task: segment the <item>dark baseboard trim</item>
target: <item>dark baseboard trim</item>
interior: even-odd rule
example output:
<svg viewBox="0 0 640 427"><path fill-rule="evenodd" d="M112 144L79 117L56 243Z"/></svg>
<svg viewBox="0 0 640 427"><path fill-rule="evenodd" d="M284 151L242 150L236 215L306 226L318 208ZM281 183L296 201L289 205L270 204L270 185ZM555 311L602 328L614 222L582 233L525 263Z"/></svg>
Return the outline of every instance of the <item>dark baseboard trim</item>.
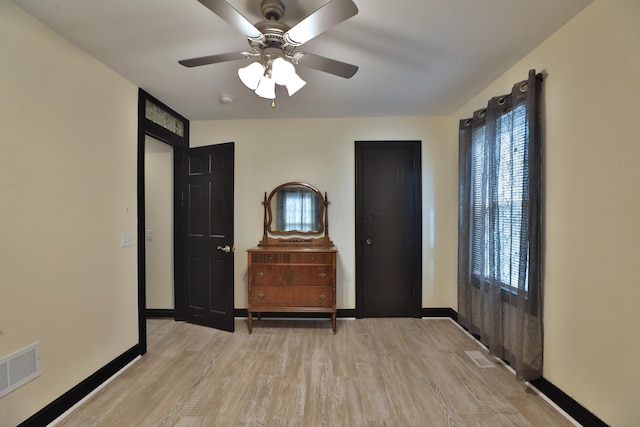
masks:
<svg viewBox="0 0 640 427"><path fill-rule="evenodd" d="M71 389L19 425L19 427L40 427L48 425L114 375L141 354L140 352L139 345L135 345Z"/></svg>
<svg viewBox="0 0 640 427"><path fill-rule="evenodd" d="M450 318L457 322L458 315L456 311L451 308L422 308L420 313L421 317L441 317Z"/></svg>
<svg viewBox="0 0 640 427"><path fill-rule="evenodd" d="M608 427L608 425L553 384L544 378L530 381L533 386L546 396L575 420L584 426L595 427Z"/></svg>
<svg viewBox="0 0 640 427"><path fill-rule="evenodd" d="M420 313L420 317L443 317L450 318L457 322L457 312L450 308L421 308ZM272 313L262 313L262 317L269 318L277 317L280 318L307 318L330 317L330 315L326 313L282 313L274 312ZM336 316L339 318L356 318L356 309L338 309ZM246 308L234 309L234 317L248 317L248 313Z"/></svg>
<svg viewBox="0 0 640 427"><path fill-rule="evenodd" d="M266 318L330 318L330 313L302 313L280 312L269 312L267 313L261 313L261 317ZM355 309L337 309L336 317L340 318L344 318L355 317ZM234 309L234 317L241 317L248 318L248 312L246 308L240 309Z"/></svg>
<svg viewBox="0 0 640 427"><path fill-rule="evenodd" d="M173 309L146 309L146 317L149 318L175 318L175 310Z"/></svg>
<svg viewBox="0 0 640 427"><path fill-rule="evenodd" d="M356 316L356 310L354 309L337 309L337 317L342 318L355 318Z"/></svg>

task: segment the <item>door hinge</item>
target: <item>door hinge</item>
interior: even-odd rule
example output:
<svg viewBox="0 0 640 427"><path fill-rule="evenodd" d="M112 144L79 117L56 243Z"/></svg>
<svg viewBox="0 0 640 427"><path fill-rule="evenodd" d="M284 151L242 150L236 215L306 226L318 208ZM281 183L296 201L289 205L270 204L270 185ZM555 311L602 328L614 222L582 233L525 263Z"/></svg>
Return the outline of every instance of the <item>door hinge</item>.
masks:
<svg viewBox="0 0 640 427"><path fill-rule="evenodd" d="M181 196L180 207L183 208L184 208L184 190L181 190Z"/></svg>

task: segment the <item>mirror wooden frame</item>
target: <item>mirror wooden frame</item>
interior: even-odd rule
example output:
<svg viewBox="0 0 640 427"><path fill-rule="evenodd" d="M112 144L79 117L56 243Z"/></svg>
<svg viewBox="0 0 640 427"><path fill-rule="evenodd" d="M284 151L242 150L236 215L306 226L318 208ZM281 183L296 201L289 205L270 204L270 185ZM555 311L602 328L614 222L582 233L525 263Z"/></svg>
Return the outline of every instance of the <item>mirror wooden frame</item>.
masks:
<svg viewBox="0 0 640 427"><path fill-rule="evenodd" d="M263 203L264 208L263 235L262 239L258 245L261 246L284 245L298 245L302 244L313 245L334 245L329 238L328 227L328 201L326 191L323 198L322 193L315 187L309 184L302 182L289 182L280 185L272 190L268 197L265 191ZM302 187L315 193L318 200L318 216L317 220L319 225L317 229L309 231L291 230L283 230L271 229L274 222L274 212L272 212L272 201L277 195L280 190L296 187Z"/></svg>

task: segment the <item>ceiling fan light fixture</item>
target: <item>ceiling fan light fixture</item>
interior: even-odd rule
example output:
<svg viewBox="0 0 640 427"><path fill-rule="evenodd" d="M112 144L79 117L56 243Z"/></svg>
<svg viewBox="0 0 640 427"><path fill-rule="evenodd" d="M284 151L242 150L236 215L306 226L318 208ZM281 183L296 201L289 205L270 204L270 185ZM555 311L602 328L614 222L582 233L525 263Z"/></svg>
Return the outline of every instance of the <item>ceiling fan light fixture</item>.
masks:
<svg viewBox="0 0 640 427"><path fill-rule="evenodd" d="M256 90L265 72L265 67L259 62L254 62L243 68L238 69L238 75L241 80L245 86L252 90Z"/></svg>
<svg viewBox="0 0 640 427"><path fill-rule="evenodd" d="M259 97L274 100L276 96L276 84L287 87L287 91L290 97L305 86L306 82L297 75L295 65L301 64L305 67L314 69L345 78L350 78L359 70L356 66L305 52L296 52L296 48L314 38L358 13L358 9L353 0L327 0L325 4L292 26L283 20L285 9L283 0L261 0L260 9L265 20L253 24L232 5L230 0L197 0L203 5L245 35L252 50L218 54L177 61L185 67L193 67L243 59L251 59L255 61L237 71L239 77L245 86L255 92Z"/></svg>

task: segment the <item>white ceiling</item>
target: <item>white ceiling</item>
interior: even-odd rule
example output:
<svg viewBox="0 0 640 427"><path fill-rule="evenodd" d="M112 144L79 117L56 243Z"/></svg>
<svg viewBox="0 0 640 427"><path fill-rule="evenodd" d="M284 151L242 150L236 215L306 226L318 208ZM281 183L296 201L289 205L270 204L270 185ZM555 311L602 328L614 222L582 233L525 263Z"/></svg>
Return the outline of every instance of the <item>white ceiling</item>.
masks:
<svg viewBox="0 0 640 427"><path fill-rule="evenodd" d="M330 117L433 116L449 115L529 52L589 4L590 0L354 0L360 10L358 14L305 44L298 49L357 65L360 69L350 80L300 66L297 73L309 83L292 97L279 90L275 109L244 86L237 77L237 68L248 64L243 60L191 68L180 66L177 60L221 53L248 50L248 45L245 37L196 0L12 0L16 4L110 68L191 120ZM286 7L284 21L292 26L324 4L328 0L282 0ZM227 0L253 23L263 19L260 13L260 0ZM220 95L229 95L235 99L232 104L221 104Z"/></svg>

